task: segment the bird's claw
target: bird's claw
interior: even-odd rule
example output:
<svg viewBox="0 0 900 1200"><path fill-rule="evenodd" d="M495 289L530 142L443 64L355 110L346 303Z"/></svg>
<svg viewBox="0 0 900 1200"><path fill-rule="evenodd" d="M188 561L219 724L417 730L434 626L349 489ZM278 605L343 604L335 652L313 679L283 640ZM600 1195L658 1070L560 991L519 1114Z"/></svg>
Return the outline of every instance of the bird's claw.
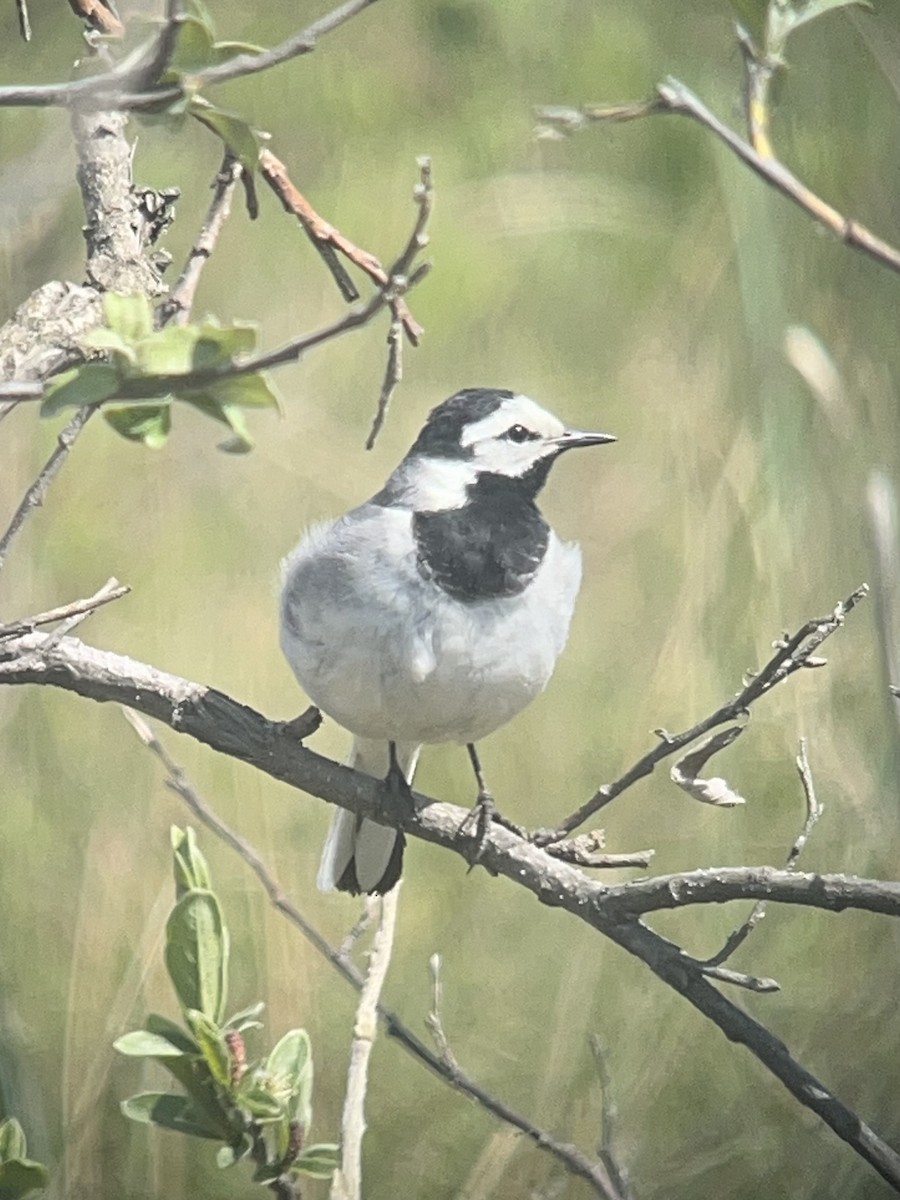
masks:
<svg viewBox="0 0 900 1200"><path fill-rule="evenodd" d="M469 868L470 872L479 863L486 845L490 827L494 823L520 836L525 836L522 828L505 818L499 811L491 793L484 789L479 791L475 804L462 821L457 831L457 837L467 837L471 826L475 844L469 858Z"/></svg>

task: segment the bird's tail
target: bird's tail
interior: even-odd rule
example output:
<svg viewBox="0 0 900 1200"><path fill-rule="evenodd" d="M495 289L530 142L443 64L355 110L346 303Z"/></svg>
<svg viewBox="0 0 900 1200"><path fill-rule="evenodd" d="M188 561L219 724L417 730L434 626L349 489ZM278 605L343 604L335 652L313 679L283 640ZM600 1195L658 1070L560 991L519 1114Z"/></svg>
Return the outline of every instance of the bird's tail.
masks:
<svg viewBox="0 0 900 1200"><path fill-rule="evenodd" d="M401 831L375 823L352 812L339 808L335 812L324 847L317 877L317 887L323 891L334 889L351 893L385 893L395 885L401 874L405 836ZM355 737L347 765L376 778L385 778L389 767L389 748L387 743ZM412 783L421 746L405 743L397 743L397 761L408 783Z"/></svg>

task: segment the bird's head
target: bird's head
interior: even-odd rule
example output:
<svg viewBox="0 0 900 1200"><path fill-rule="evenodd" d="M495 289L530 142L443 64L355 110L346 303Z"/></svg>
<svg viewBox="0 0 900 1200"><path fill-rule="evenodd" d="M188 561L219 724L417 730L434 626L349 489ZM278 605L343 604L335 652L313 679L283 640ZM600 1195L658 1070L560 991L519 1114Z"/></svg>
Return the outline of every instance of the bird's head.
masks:
<svg viewBox="0 0 900 1200"><path fill-rule="evenodd" d="M505 389L471 388L460 391L433 409L399 470L413 506L420 511L435 511L463 506L474 488L482 484L509 482L532 500L541 489L556 458L569 449L615 442L613 435L568 429L560 420L527 397Z"/></svg>

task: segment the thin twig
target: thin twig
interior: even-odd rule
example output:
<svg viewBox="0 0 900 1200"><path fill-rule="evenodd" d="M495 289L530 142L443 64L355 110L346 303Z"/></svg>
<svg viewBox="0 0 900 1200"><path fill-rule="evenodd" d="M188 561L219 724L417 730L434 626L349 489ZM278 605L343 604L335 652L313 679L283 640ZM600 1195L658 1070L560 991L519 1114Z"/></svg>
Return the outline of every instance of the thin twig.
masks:
<svg viewBox="0 0 900 1200"><path fill-rule="evenodd" d="M743 26L737 25L737 36L745 67L745 107L749 141L761 159L775 159L770 130L771 120L769 101L769 91L772 80L784 64L762 53Z"/></svg>
<svg viewBox="0 0 900 1200"><path fill-rule="evenodd" d="M148 723L131 708L123 706L123 713L140 738L164 765L167 774L166 785L183 799L193 814L222 841L233 849L256 875L274 908L295 926L305 938L355 990L362 991L364 977L345 954L333 947L308 921L287 896L253 845L223 822L207 803L156 736ZM378 1002L376 1011L386 1027L386 1033L439 1077L470 1098L495 1117L523 1133L538 1147L556 1157L569 1172L590 1182L598 1196L611 1196L604 1184L604 1173L585 1155L575 1148L557 1140L458 1070L452 1068L438 1056L400 1020L396 1013Z"/></svg>
<svg viewBox="0 0 900 1200"><path fill-rule="evenodd" d="M379 910L378 924L373 939L367 968L356 1013L342 1120L341 1165L333 1176L330 1193L332 1200L362 1200L362 1143L366 1128L365 1105L368 1081L368 1067L377 1032L377 1019L380 997L393 949L400 889L403 883L400 879L393 888L372 902Z"/></svg>
<svg viewBox="0 0 900 1200"><path fill-rule="evenodd" d="M815 652L843 623L846 616L868 593L868 585L861 585L828 616L807 622L794 635L776 641L776 653L736 696L693 727L681 733L673 735L664 730L658 730L660 743L646 754L618 779L600 787L593 797L552 830L538 830L531 836L538 846L561 840L639 780L650 774L658 763L719 725L745 716L753 703L798 670L821 666L823 661L814 657Z"/></svg>
<svg viewBox="0 0 900 1200"><path fill-rule="evenodd" d="M264 147L259 154L259 172L281 201L283 208L296 217L312 245L320 255L331 273L344 299L348 302L359 300L359 292L348 273L337 258L336 250L340 250L353 262L382 285L388 280L375 256L361 250L346 239L328 222L321 217L289 178L285 164ZM380 270L383 278L377 279L372 270Z"/></svg>
<svg viewBox="0 0 900 1200"><path fill-rule="evenodd" d="M390 401L396 388L402 379L403 370L402 347L402 325L396 314L390 325L387 337L388 353L385 374L373 423L365 444L367 451L372 449L385 421Z"/></svg>
<svg viewBox="0 0 900 1200"><path fill-rule="evenodd" d="M383 425L393 393L401 380L403 371L401 326L407 311L403 296L413 282L405 278L417 257L429 243L428 226L434 205L434 192L430 157L422 156L417 160L420 168L420 181L414 192L414 199L418 206L418 217L406 248L391 270L392 291L390 302L393 318L388 335L388 357L384 379L372 427L366 442L366 449L371 450ZM409 335L413 344L418 346L418 339Z"/></svg>
<svg viewBox="0 0 900 1200"><path fill-rule="evenodd" d="M83 407L77 411L57 437L57 445L37 477L27 490L14 514L6 531L0 539L0 571L2 569L13 541L34 509L42 505L45 496L50 485L65 461L72 447L96 409L92 407Z"/></svg>
<svg viewBox="0 0 900 1200"><path fill-rule="evenodd" d="M20 34L23 39L26 43L31 41L32 35L27 0L16 0L16 8Z"/></svg>
<svg viewBox="0 0 900 1200"><path fill-rule="evenodd" d="M259 154L260 173L278 197L286 211L296 216L313 245L321 252L323 247L338 251L383 289L389 285L389 274L375 255L355 245L319 214L291 181L285 165L265 147ZM422 327L417 323L401 298L397 303L405 331L413 345L417 345L423 332ZM327 263L346 300L353 301L359 298L359 293L342 268L340 275L335 274L335 260L329 259Z"/></svg>
<svg viewBox="0 0 900 1200"><path fill-rule="evenodd" d="M615 1150L615 1134L618 1112L607 1062L602 1043L596 1034L589 1039L596 1067L600 1089L601 1113L601 1133L598 1146L598 1155L603 1162L623 1200L636 1200L627 1172L619 1163Z"/></svg>
<svg viewBox="0 0 900 1200"><path fill-rule="evenodd" d="M610 106L586 106L580 109L547 107L536 110L538 118L554 128L567 132L578 130L590 122L634 120L649 116L671 114L687 116L708 129L757 175L796 204L813 219L836 235L842 242L866 254L885 267L900 273L900 250L878 237L860 222L844 216L805 185L779 160L760 153L716 117L689 88L673 77L658 85L656 96L647 102Z"/></svg>
<svg viewBox="0 0 900 1200"><path fill-rule="evenodd" d="M798 757L795 761L803 789L806 807L806 815L804 823L787 856L786 869L793 870L814 826L822 815L823 809L818 801L808 761L806 738L800 738ZM764 918L766 910L766 902L762 900L756 903L745 921L729 935L721 949L714 955L704 960L699 964L705 973L712 975L744 942L753 930ZM755 989L760 990L776 990L772 989Z"/></svg>
<svg viewBox="0 0 900 1200"><path fill-rule="evenodd" d="M77 600L44 612L6 624L0 624L0 638L8 638L32 632L40 626L70 619L77 616L89 614L99 607L123 597L131 591L130 586L120 584L115 578L111 578L93 596Z"/></svg>
<svg viewBox="0 0 900 1200"><path fill-rule="evenodd" d="M0 88L0 106L55 107L80 107L86 109L114 108L123 111L165 108L183 98L186 85L182 82L153 85L157 81L147 77L144 60L136 66L130 60L110 71L87 79L62 84L42 85L16 85ZM376 0L349 0L279 45L258 54L242 53L224 62L193 72L190 77L190 87L194 90L264 71L289 60L312 52L322 37L336 29L373 4ZM154 61L152 50L148 61ZM85 0L95 4L99 0Z"/></svg>
<svg viewBox="0 0 900 1200"><path fill-rule="evenodd" d="M102 0L69 0L69 4L75 14L87 22L92 28L105 35L119 38L124 35L124 27L121 22Z"/></svg>
<svg viewBox="0 0 900 1200"><path fill-rule="evenodd" d="M432 1005L425 1022L434 1039L437 1051L442 1061L454 1072L459 1072L459 1065L450 1045L444 1029L442 1013L443 1003L443 988L441 976L442 959L438 953L433 953L429 960L429 968L432 978Z"/></svg>
<svg viewBox="0 0 900 1200"><path fill-rule="evenodd" d="M233 196L241 173L240 163L227 151L213 184L213 196L206 216L179 278L169 295L160 307L159 314L160 324L164 326L170 323L181 325L189 321L197 289L204 269L215 247L222 229L230 214Z"/></svg>

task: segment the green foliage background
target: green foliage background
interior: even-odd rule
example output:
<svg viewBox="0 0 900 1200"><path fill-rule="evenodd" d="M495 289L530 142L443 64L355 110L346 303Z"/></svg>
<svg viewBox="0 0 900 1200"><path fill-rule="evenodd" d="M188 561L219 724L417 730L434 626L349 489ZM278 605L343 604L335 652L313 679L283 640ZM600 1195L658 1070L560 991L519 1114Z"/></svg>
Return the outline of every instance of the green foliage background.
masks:
<svg viewBox="0 0 900 1200"><path fill-rule="evenodd" d="M689 123L670 118L592 129L565 143L532 140L532 105L644 98L665 74L680 76L726 119L739 126L741 67L728 3L657 0L384 0L302 60L216 91L218 100L252 116L312 202L348 236L389 260L410 229L416 154L432 155L439 198L432 229L434 272L411 300L426 329L374 452L362 451L384 369L383 321L278 372L286 415L252 414L257 450L241 459L217 453L210 423L183 410L163 452L128 445L96 421L18 543L2 577L4 619L89 593L114 573L135 591L90 621L84 638L225 690L277 718L306 704L277 649L277 563L308 524L371 495L405 450L429 407L463 385L515 386L577 424L617 433L619 445L562 463L544 502L559 531L583 544L586 581L569 648L545 697L482 747L500 807L527 824L549 824L645 750L654 727L683 728L733 692L781 631L825 610L874 572L865 495L871 471L899 474L897 278L823 234ZM0 693L0 1097L25 1126L31 1155L52 1165L52 1197L243 1197L247 1178L215 1169L212 1150L127 1123L118 1100L159 1080L113 1054L110 1043L152 1009L175 1013L160 954L170 895L168 826L185 815L117 710L45 690ZM463 1066L554 1133L590 1149L601 1126L598 1080L587 1039L603 1039L618 1107L617 1148L643 1200L704 1196L886 1197L888 1187L755 1064L621 952L510 887L418 843L408 853L400 938L385 997L417 1029L430 1006L428 955L444 956L445 1028ZM663 771L617 801L605 822L611 850L655 847L654 871L782 861L803 817L793 757L803 734L826 813L803 858L805 868L897 877L897 725L879 649L878 605L868 604L829 645L830 667L795 678L757 707L747 734L716 766L748 799L746 810L707 810L676 791ZM886 918L773 909L733 965L781 980L779 995L737 997L885 1137L899 1140L896 930ZM900 16L883 0L872 13L833 14L796 34L773 131L780 156L836 206L900 242ZM375 1049L366 1153L369 1198L583 1196L588 1192L383 1040ZM355 997L269 907L244 865L203 836L234 935L234 1004L268 1000L268 1045L294 1024L309 1029L316 1058L315 1139L337 1133ZM82 221L65 113L20 110L1 114L2 316L43 280L80 277ZM258 223L236 212L206 273L196 313L258 320L263 348L320 325L342 311L335 287L298 229L266 193ZM314 891L315 863L330 814L324 806L168 733L165 742L223 816L254 841L309 916L338 941L358 915L358 904ZM204 212L220 145L202 128L138 131L137 180L184 190L168 245L178 267ZM4 80L63 79L79 45L78 26L54 1L32 0L33 44L18 42L11 4L0 15ZM8 514L50 450L57 428L25 405L1 427L0 512ZM220 36L274 44L323 10L309 1L251 6L213 3ZM812 391L785 358L786 329L806 326L833 357L841 382L827 394ZM746 913L734 907L661 916L654 924L702 956ZM466 756L451 746L424 756L422 790L462 804L472 799ZM326 724L314 746L340 757L347 738Z"/></svg>

